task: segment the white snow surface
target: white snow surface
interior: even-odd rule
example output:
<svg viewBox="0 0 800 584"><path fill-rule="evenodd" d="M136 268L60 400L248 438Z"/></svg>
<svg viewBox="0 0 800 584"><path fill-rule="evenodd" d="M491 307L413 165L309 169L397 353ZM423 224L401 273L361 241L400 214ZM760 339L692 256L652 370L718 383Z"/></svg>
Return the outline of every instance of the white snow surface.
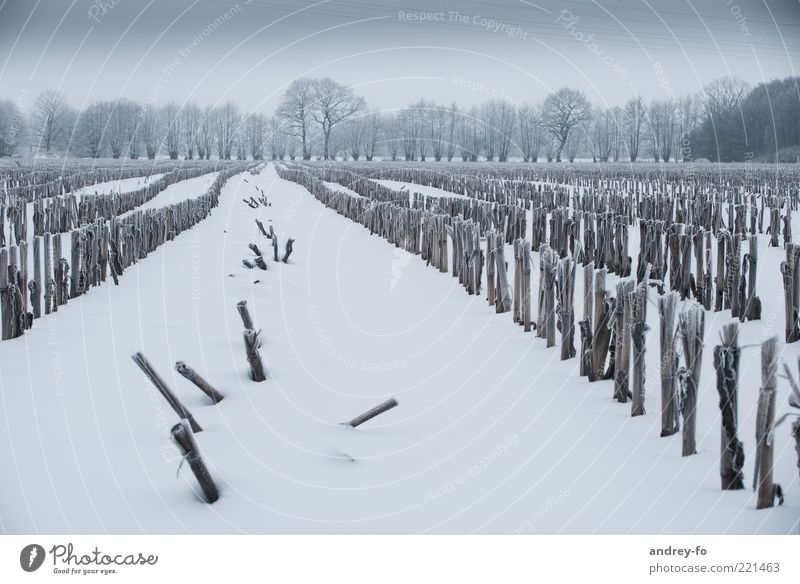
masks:
<svg viewBox="0 0 800 584"><path fill-rule="evenodd" d="M110 281L38 321L23 337L0 344L0 408L6 432L0 446L0 532L21 533L797 533L800 516L800 491L795 454L787 424L777 430L775 476L786 492L785 506L756 511L753 491L722 492L719 488L720 425L711 350L730 312L706 314L706 337L698 411L698 454L682 459L680 435L660 439L657 309L652 291L647 348L647 415L631 419L629 406L612 401L612 381L589 383L578 375L578 360L559 361L559 353L487 305L484 294L470 297L450 274L442 274L317 202L303 187L278 179L271 164L259 176L237 175L224 187L219 207L203 222L125 271L117 288ZM213 506L202 502L187 464L178 473L178 455L167 434L177 418L129 356L140 349L205 429L195 437L222 496ZM746 346L784 330L783 297L778 271L782 251L762 247L759 286L764 320L741 324L740 342ZM746 485L752 481L756 395L761 381L759 349L744 348L740 379L740 437L746 446ZM241 266L251 241L269 250L253 219L273 224L282 251L287 236L296 239L289 264L268 261L268 272ZM250 381L236 302L245 298L263 338L261 353L268 370L267 382ZM173 370L178 359L188 363L227 396L216 406ZM400 406L355 429L339 424L393 396ZM240 200L262 187L273 206L251 209ZM794 368L800 345L783 346L783 358ZM581 317L582 272L577 270L576 321ZM787 384L779 381L778 416L786 409Z"/></svg>
<svg viewBox="0 0 800 584"><path fill-rule="evenodd" d="M100 195L114 193L122 193L131 192L142 188L148 184L154 182L164 176L164 172L150 175L117 180L98 183L94 185L84 187L71 192L78 196L78 201L83 196L88 196L98 194Z"/></svg>

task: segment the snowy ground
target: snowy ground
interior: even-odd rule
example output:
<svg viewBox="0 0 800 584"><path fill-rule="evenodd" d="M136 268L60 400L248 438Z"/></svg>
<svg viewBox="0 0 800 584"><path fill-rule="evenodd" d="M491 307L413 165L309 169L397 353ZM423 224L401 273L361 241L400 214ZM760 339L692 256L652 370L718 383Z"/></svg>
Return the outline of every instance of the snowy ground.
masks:
<svg viewBox="0 0 800 584"><path fill-rule="evenodd" d="M0 408L7 435L0 448L0 532L331 533L797 533L800 516L800 488L788 426L777 429L775 477L787 493L785 506L757 512L752 491L720 492L718 466L720 431L711 350L729 313L708 314L698 421L698 455L680 457L680 435L659 439L658 338L654 305L649 312L647 416L630 418L630 406L613 402L611 381L590 384L578 376L578 360L559 361L558 352L487 306L485 297L469 297L452 276L442 274L320 204L300 186L278 179L271 165L258 176L230 179L212 216L126 271L118 288L108 283L38 322L24 337L0 345ZM176 418L129 357L141 349L206 429L196 437L222 495L209 507L192 494L194 482L185 465L176 480L177 455L166 434ZM764 320L742 324L741 343L746 346L783 330L783 296L777 269L781 251L763 249L759 284ZM740 425L747 456L746 483L752 480L755 405L760 373L758 348L747 348L741 363ZM236 302L246 298L262 335L269 380L260 384L249 381ZM259 235L254 218L273 224L282 248L288 236L296 239L289 264L268 262L268 272L241 267L251 241L268 250L270 241ZM171 369L176 360L185 360L227 396L215 407ZM338 424L392 396L400 402L398 407L355 430ZM256 191L261 186L273 205L253 210L240 200ZM783 358L794 365L800 346L785 346ZM785 411L786 384L780 380L778 412ZM576 306L581 306L582 278L578 272Z"/></svg>
<svg viewBox="0 0 800 584"><path fill-rule="evenodd" d="M160 173L147 176L130 178L104 182L94 185L84 187L71 192L78 196L78 201L83 196L99 194L99 195L115 193L124 193L137 190L163 177L165 173Z"/></svg>
<svg viewBox="0 0 800 584"><path fill-rule="evenodd" d="M413 193L418 193L422 195L427 199L427 197L438 198L444 197L459 198L469 198L465 195L451 192L435 187L399 181L387 180L382 180L372 179L377 183L389 188L396 190L406 190L409 194L409 198L411 201Z"/></svg>

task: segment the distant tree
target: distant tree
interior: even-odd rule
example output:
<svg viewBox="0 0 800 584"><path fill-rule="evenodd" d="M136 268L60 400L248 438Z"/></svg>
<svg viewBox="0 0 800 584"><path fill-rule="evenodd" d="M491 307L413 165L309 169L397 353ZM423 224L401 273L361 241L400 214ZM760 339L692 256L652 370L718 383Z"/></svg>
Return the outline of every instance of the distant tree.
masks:
<svg viewBox="0 0 800 584"><path fill-rule="evenodd" d="M674 145L675 131L675 105L673 101L669 100L656 100L652 102L649 108L647 118L647 124L649 131L650 141L653 157L656 162L660 161L669 162Z"/></svg>
<svg viewBox="0 0 800 584"><path fill-rule="evenodd" d="M83 147L87 155L92 158L98 158L102 156L107 140L105 136L106 127L109 120L111 108L109 103L101 101L97 101L90 105L81 113L78 124L78 132L83 141Z"/></svg>
<svg viewBox="0 0 800 584"><path fill-rule="evenodd" d="M68 103L65 97L60 91L49 90L40 94L35 102L31 118L31 128L37 149L49 155L54 149L65 150L75 125L77 113Z"/></svg>
<svg viewBox="0 0 800 584"><path fill-rule="evenodd" d="M556 140L555 153L555 162L561 162L561 155L569 137L574 128L589 121L591 112L591 107L585 96L581 91L569 88L563 88L553 93L548 95L543 104L542 118L544 129Z"/></svg>
<svg viewBox="0 0 800 584"><path fill-rule="evenodd" d="M116 159L126 155L130 156L133 142L135 137L136 126L139 114L139 105L132 101L124 98L110 104L110 116L108 122L106 131L108 138L108 143L111 150L112 157ZM133 150L138 149L134 145Z"/></svg>
<svg viewBox="0 0 800 584"><path fill-rule="evenodd" d="M214 144L214 140L216 129L217 110L212 106L206 106L203 110L200 121L197 144L199 158L209 161Z"/></svg>
<svg viewBox="0 0 800 584"><path fill-rule="evenodd" d="M184 137L181 124L182 123L180 106L173 102L165 105L161 110L162 126L164 133L163 141L171 160L176 160L179 155L180 147Z"/></svg>
<svg viewBox="0 0 800 584"><path fill-rule="evenodd" d="M288 135L299 138L302 149L303 160L309 160L311 156L310 125L312 121L311 113L314 107L314 90L312 81L307 78L301 78L292 82L282 97L276 113L282 122L282 126Z"/></svg>
<svg viewBox="0 0 800 584"><path fill-rule="evenodd" d="M623 114L623 121L629 158L631 162L636 162L639 153L642 131L645 119L646 109L642 96L637 96L626 103Z"/></svg>
<svg viewBox="0 0 800 584"><path fill-rule="evenodd" d="M181 114L181 125L183 133L183 142L186 159L193 160L195 151L198 149L198 137L202 116L200 109L195 103L189 102L182 107Z"/></svg>
<svg viewBox="0 0 800 584"><path fill-rule="evenodd" d="M141 110L139 122L137 128L137 133L145 147L146 154L149 159L155 159L159 149L161 138L161 118L157 106L153 104L148 104Z"/></svg>
<svg viewBox="0 0 800 584"><path fill-rule="evenodd" d="M271 158L274 160L283 160L286 154L287 142L287 134L279 118L275 115L270 121L271 149Z"/></svg>
<svg viewBox="0 0 800 584"><path fill-rule="evenodd" d="M383 121L381 113L377 110L374 110L363 117L364 130L363 145L363 151L367 161L372 161L376 153L379 139L383 129Z"/></svg>
<svg viewBox="0 0 800 584"><path fill-rule="evenodd" d="M254 160L264 160L265 141L268 127L268 122L265 116L260 113L254 113L247 116L246 123L246 135L251 155Z"/></svg>
<svg viewBox="0 0 800 584"><path fill-rule="evenodd" d="M542 134L541 121L536 108L527 104L525 104L517 108L517 129L519 145L525 162L537 162L542 143Z"/></svg>
<svg viewBox="0 0 800 584"><path fill-rule="evenodd" d="M19 146L21 137L24 131L24 119L20 110L12 100L5 99L0 101L0 157L8 156L12 156L16 151Z"/></svg>
<svg viewBox="0 0 800 584"><path fill-rule="evenodd" d="M240 123L240 116L237 106L231 102L227 102L218 108L215 114L216 128L216 139L218 155L219 159L230 160Z"/></svg>
<svg viewBox="0 0 800 584"><path fill-rule="evenodd" d="M335 126L353 117L365 107L363 98L356 96L352 89L344 86L329 78L315 79L311 82L313 98L313 106L311 110L311 116L321 127L323 138L323 156L326 161L330 157L328 148L331 132Z"/></svg>

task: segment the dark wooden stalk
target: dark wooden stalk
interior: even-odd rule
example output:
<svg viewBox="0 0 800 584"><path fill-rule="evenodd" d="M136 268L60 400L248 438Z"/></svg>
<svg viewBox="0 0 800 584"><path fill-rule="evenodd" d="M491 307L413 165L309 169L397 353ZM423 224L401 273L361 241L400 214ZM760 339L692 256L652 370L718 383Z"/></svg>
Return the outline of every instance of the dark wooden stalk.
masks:
<svg viewBox="0 0 800 584"><path fill-rule="evenodd" d="M561 333L561 360L568 360L576 355L574 343L574 285L576 264L570 256L559 261L558 270L558 311Z"/></svg>
<svg viewBox="0 0 800 584"><path fill-rule="evenodd" d="M219 498L218 490L200 454L199 449L194 439L192 431L184 421L173 426L171 430L171 434L172 438L183 457L188 463L190 468L198 482L205 497L206 501L210 504L216 502Z"/></svg>
<svg viewBox="0 0 800 584"><path fill-rule="evenodd" d="M704 329L704 311L700 305L693 302L691 308L679 315L679 332L683 342L685 366L679 370L678 375L681 389L680 396L681 412L683 420L682 456L689 456L696 453L696 421L697 393L699 386L702 357Z"/></svg>
<svg viewBox="0 0 800 584"><path fill-rule="evenodd" d="M223 400L224 396L220 393L209 383L192 368L183 362L181 361L177 361L175 366L178 373L198 387L204 393L216 404Z"/></svg>
<svg viewBox="0 0 800 584"><path fill-rule="evenodd" d="M173 410L183 420L188 420L191 426L192 432L199 432L203 430L179 399L166 384L141 352L137 352L131 357L134 361L162 395Z"/></svg>
<svg viewBox="0 0 800 584"><path fill-rule="evenodd" d="M243 334L246 351L247 360L250 366L251 372L251 379L256 382L263 382L266 378L265 369L259 352L260 342L259 333L251 329L246 329Z"/></svg>
<svg viewBox="0 0 800 584"><path fill-rule="evenodd" d="M393 398L388 400L360 415L345 424L354 428L379 415L397 406L398 402Z"/></svg>
<svg viewBox="0 0 800 584"><path fill-rule="evenodd" d="M246 299L238 302L236 306L242 320L245 329L254 329L254 323L248 309Z"/></svg>
<svg viewBox="0 0 800 584"><path fill-rule="evenodd" d="M632 321L631 333L632 351L632 375L631 379L632 391L632 403L631 416L645 415L645 348L646 333L649 329L646 322L649 268L647 268L642 282L637 286L636 290L632 295L633 300L631 309Z"/></svg>
<svg viewBox="0 0 800 584"><path fill-rule="evenodd" d="M285 247L285 251L282 260L283 263L288 263L289 256L291 255L293 249L292 247L295 240L291 238L288 238Z"/></svg>
<svg viewBox="0 0 800 584"><path fill-rule="evenodd" d="M773 507L779 488L773 481L774 431L775 405L775 398L777 383L778 337L772 337L763 342L761 351L762 363L762 385L759 391L756 424L756 456L753 488L758 490L757 502L756 507L760 509Z"/></svg>
<svg viewBox="0 0 800 584"><path fill-rule="evenodd" d="M737 436L738 422L738 377L740 354L740 349L738 345L738 323L734 322L723 326L721 333L722 344L714 347L714 365L717 375L717 389L720 398L719 405L721 413L721 448L720 464L721 486L723 490L738 490L744 488L742 468L744 463L744 449Z"/></svg>
<svg viewBox="0 0 800 584"><path fill-rule="evenodd" d="M675 328L675 321L679 297L676 292L672 292L659 299L660 331L660 350L661 404L661 437L673 435L680 429L680 416L678 406L678 400L676 378L678 367L678 358L676 349Z"/></svg>

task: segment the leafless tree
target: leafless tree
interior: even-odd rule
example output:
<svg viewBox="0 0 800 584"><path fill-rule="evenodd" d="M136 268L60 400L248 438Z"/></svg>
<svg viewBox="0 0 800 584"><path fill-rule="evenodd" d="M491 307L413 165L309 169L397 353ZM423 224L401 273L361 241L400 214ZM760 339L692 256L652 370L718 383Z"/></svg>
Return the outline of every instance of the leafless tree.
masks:
<svg viewBox="0 0 800 584"><path fill-rule="evenodd" d="M561 162L561 154L573 129L589 121L591 110L589 102L581 91L569 88L563 88L553 93L548 95L543 104L542 118L545 130L556 139L557 143L555 151L555 162Z"/></svg>
<svg viewBox="0 0 800 584"><path fill-rule="evenodd" d="M612 157L614 162L619 162L624 146L625 141L623 127L624 119L622 107L616 106L610 110L612 122L611 133L610 137Z"/></svg>
<svg viewBox="0 0 800 584"><path fill-rule="evenodd" d="M669 162L674 144L675 126L675 104L671 99L665 100L655 100L651 103L647 117L647 123L653 157L656 162L660 161Z"/></svg>
<svg viewBox="0 0 800 584"><path fill-rule="evenodd" d="M161 125L161 118L159 115L158 108L153 104L148 104L141 110L139 122L137 128L137 133L145 147L146 152L148 159L154 159L158 151L160 143L161 133L160 129Z"/></svg>
<svg viewBox="0 0 800 584"><path fill-rule="evenodd" d="M738 107L746 95L750 85L736 76L727 76L715 80L708 84L704 88L704 104L706 109L706 113L710 116L718 116L734 109Z"/></svg>
<svg viewBox="0 0 800 584"><path fill-rule="evenodd" d="M586 137L586 128L580 127L573 130L569 134L563 148L563 153L566 154L567 158L570 163L573 163Z"/></svg>
<svg viewBox="0 0 800 584"><path fill-rule="evenodd" d="M106 102L99 101L91 104L81 113L78 126L79 134L83 140L85 149L88 156L92 158L98 158L102 156L106 141L104 133L109 119L110 109L110 105Z"/></svg>
<svg viewBox="0 0 800 584"><path fill-rule="evenodd" d="M271 147L271 158L274 160L283 160L286 153L287 141L287 135L280 119L275 115L270 121Z"/></svg>
<svg viewBox="0 0 800 584"><path fill-rule="evenodd" d="M300 139L303 159L308 161L311 157L310 125L313 120L311 114L314 107L314 92L312 80L305 78L301 78L292 82L284 94L278 107L277 114L282 122L282 126L287 134Z"/></svg>
<svg viewBox="0 0 800 584"><path fill-rule="evenodd" d="M6 156L12 156L20 144L20 139L23 134L24 119L22 113L15 103L9 99L0 100L0 158Z"/></svg>
<svg viewBox="0 0 800 584"><path fill-rule="evenodd" d="M424 160L425 150L423 134L423 124L422 113L425 109L425 103L421 101L407 108L402 109L399 114L398 121L400 128L402 147L405 161L416 160L418 153Z"/></svg>
<svg viewBox="0 0 800 584"><path fill-rule="evenodd" d="M240 116L237 106L231 102L227 102L217 109L216 116L216 138L218 155L220 160L230 160L235 140L240 122Z"/></svg>
<svg viewBox="0 0 800 584"><path fill-rule="evenodd" d="M607 162L611 156L613 148L613 134L616 124L612 112L609 110L596 109L594 114L589 137L589 147L593 157L593 161Z"/></svg>
<svg viewBox="0 0 800 584"><path fill-rule="evenodd" d="M539 116L536 108L527 104L517 107L517 122L516 126L518 135L519 145L525 162L537 162L542 142L542 130Z"/></svg>
<svg viewBox="0 0 800 584"><path fill-rule="evenodd" d="M164 131L164 142L170 159L175 160L178 158L181 143L183 139L183 134L181 124L181 112L178 104L172 102L165 105L161 110L162 122L162 127Z"/></svg>
<svg viewBox="0 0 800 584"><path fill-rule="evenodd" d="M197 143L198 157L209 161L213 147L216 128L216 124L217 110L212 106L206 106L203 110L200 120Z"/></svg>
<svg viewBox="0 0 800 584"><path fill-rule="evenodd" d="M364 127L363 150L367 161L372 161L376 153L379 139L383 128L383 121L381 113L377 110L373 111L365 115L363 119Z"/></svg>
<svg viewBox="0 0 800 584"><path fill-rule="evenodd" d="M452 103L447 112L447 140L446 155L448 161L452 161L456 151L459 128L459 126L461 119L461 113L455 103Z"/></svg>
<svg viewBox="0 0 800 584"><path fill-rule="evenodd" d="M460 134L459 141L462 161L477 161L481 151L482 145L482 137L480 117L480 113L478 107L473 107L467 112L463 113L459 126L460 130Z"/></svg>
<svg viewBox="0 0 800 584"><path fill-rule="evenodd" d="M55 148L61 149L66 147L66 143L69 139L75 125L76 115L74 110L68 103L65 97L61 92L53 90L46 90L38 96L34 105L31 123L38 150L48 154Z"/></svg>
<svg viewBox="0 0 800 584"><path fill-rule="evenodd" d="M268 125L266 117L260 113L252 113L247 117L246 126L247 139L251 155L254 160L264 160L264 147Z"/></svg>
<svg viewBox="0 0 800 584"><path fill-rule="evenodd" d="M342 85L329 78L312 80L311 84L313 96L313 106L311 110L311 117L320 125L323 136L323 156L326 161L329 157L328 146L331 132L336 125L354 117L364 106L363 98L356 96L352 89Z"/></svg>
<svg viewBox="0 0 800 584"><path fill-rule="evenodd" d="M512 104L505 100L491 100L481 107L484 136L484 147L487 161L493 160L495 155L500 162L507 161L513 138L515 110Z"/></svg>
<svg viewBox="0 0 800 584"><path fill-rule="evenodd" d="M623 116L627 147L629 156L631 162L635 162L639 154L642 130L646 113L646 108L642 96L637 96L626 103Z"/></svg>
<svg viewBox="0 0 800 584"><path fill-rule="evenodd" d="M117 159L124 155L130 156L132 143L135 137L136 124L139 116L139 106L135 102L125 99L120 99L110 105L111 110L106 131L108 137L108 141L113 158ZM133 150L138 149L134 145Z"/></svg>
<svg viewBox="0 0 800 584"><path fill-rule="evenodd" d="M695 95L687 95L680 99L676 106L676 116L678 148L675 153L684 162L690 161L692 157L691 140L691 134L695 129L699 123L701 106L700 101Z"/></svg>
<svg viewBox="0 0 800 584"><path fill-rule="evenodd" d="M384 129L384 140L388 154L392 161L396 161L400 150L401 141L398 137L402 133L400 128L401 124L399 116L395 115L391 115L385 120L383 125Z"/></svg>
<svg viewBox="0 0 800 584"><path fill-rule="evenodd" d="M197 148L199 130L202 116L200 108L194 103L189 102L182 107L182 118L183 140L185 151L185 157L190 160L194 158L194 153Z"/></svg>

